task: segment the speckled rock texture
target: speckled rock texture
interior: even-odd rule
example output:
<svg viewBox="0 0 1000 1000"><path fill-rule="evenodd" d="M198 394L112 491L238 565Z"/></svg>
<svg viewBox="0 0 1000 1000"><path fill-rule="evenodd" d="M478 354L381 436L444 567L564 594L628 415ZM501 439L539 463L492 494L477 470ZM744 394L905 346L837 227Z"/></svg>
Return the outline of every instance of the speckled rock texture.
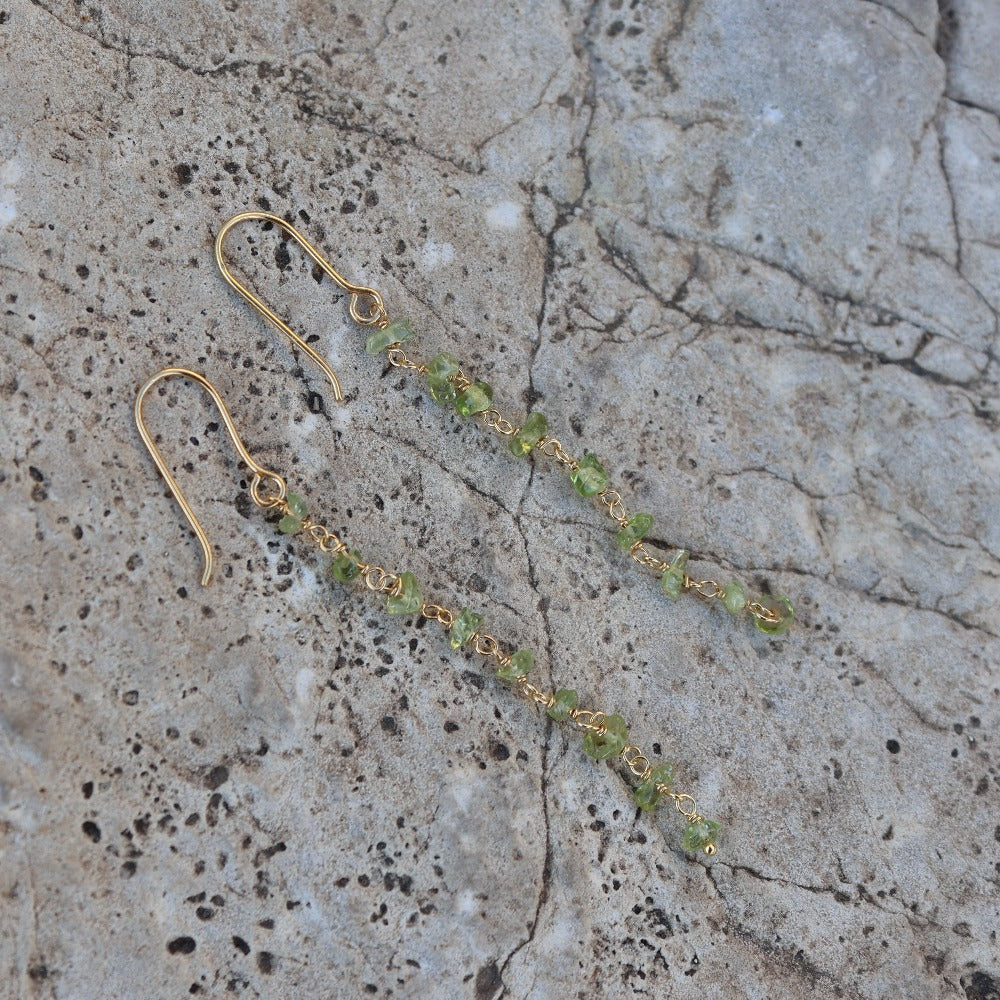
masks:
<svg viewBox="0 0 1000 1000"><path fill-rule="evenodd" d="M419 4L411 0L152 3L0 0L0 219L3 597L0 674L0 995L21 998L244 997L623 998L993 998L1000 996L1000 458L997 342L1000 301L1000 10L988 0L694 0ZM131 413L137 387L156 369L179 363L215 380L254 456L285 475L321 520L382 566L414 572L431 600L483 610L491 635L536 652L538 685L577 687L585 704L623 713L639 746L676 763L679 787L725 827L716 858L686 856L674 808L638 815L623 769L589 762L576 734L514 696L477 654L454 654L436 623L388 617L376 596L329 582L316 548L284 535L250 502L246 478L205 394L178 378L150 396L148 422L213 539L216 579L200 589L200 552L138 438ZM571 454L597 451L631 508L655 515L651 549L691 548L694 573L790 594L800 619L788 637L774 641L690 595L673 603L615 544L607 516L574 493L554 462L513 460L498 436L431 403L418 377L366 356L343 295L276 231L247 225L231 240L233 266L329 360L345 387L345 402L218 277L211 240L230 214L263 207L293 221L352 279L374 285L419 330L416 357L447 350L496 387L496 404L514 420L539 407Z"/></svg>

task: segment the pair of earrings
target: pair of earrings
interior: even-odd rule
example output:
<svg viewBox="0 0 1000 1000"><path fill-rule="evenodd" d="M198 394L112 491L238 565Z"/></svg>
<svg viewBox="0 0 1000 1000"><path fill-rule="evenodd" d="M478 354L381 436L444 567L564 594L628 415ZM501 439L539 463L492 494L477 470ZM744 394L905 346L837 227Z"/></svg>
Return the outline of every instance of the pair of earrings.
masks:
<svg viewBox="0 0 1000 1000"><path fill-rule="evenodd" d="M219 392L206 377L189 369L174 367L155 372L138 391L134 412L137 428L158 469L199 540L204 558L202 585L209 583L214 560L208 538L146 427L143 408L148 393L162 381L179 376L198 383L209 394L243 463L251 470L250 495L258 509L277 515L278 532L300 536L329 557L329 575L339 584L362 583L366 589L385 598L387 613L437 621L447 633L453 650L468 648L496 664L496 675L518 694L544 709L549 717L583 732L584 751L595 760L619 760L638 782L632 794L638 807L646 811L669 799L686 821L682 842L684 850L714 855L721 824L701 814L692 795L676 790L673 764L654 761L632 742L623 716L582 706L574 689L542 690L528 678L534 666L533 652L503 643L483 630L484 616L467 606L457 613L444 605L427 601L413 573L392 571L368 560L312 515L301 495L289 491L285 477L260 465L249 453ZM688 591L722 603L731 614L748 614L758 629L770 635L784 634L792 620L792 606L786 597L749 597L738 580L722 586L712 580L695 580L686 573L689 552L681 548L668 562L649 551L643 540L652 527L651 515L629 512L598 458L590 452L578 461L567 453L558 439L549 434L546 416L533 411L518 427L493 406L493 389L488 383L468 377L450 354L438 354L427 364L411 360L400 346L415 334L408 320L390 320L381 295L374 289L346 281L295 228L271 213L251 212L235 216L222 227L215 242L215 259L226 281L323 370L338 401L344 398L336 376L327 363L257 296L233 276L222 255L227 234L244 221L272 222L298 243L316 265L349 295L349 313L356 323L372 329L365 344L368 355L386 354L391 365L424 378L433 400L465 417L475 417L509 441L510 452L523 459L537 452L558 462L580 495L598 500L618 527L617 542L636 562L660 576L662 593L673 600Z"/></svg>

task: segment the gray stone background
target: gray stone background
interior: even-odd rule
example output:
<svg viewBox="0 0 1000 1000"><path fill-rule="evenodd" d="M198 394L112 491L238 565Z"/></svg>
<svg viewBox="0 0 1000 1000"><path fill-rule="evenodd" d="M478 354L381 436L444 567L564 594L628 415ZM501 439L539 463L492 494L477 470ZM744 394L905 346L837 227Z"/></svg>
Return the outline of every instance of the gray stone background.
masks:
<svg viewBox="0 0 1000 1000"><path fill-rule="evenodd" d="M0 992L9 997L709 997L1000 997L1000 852L997 641L1000 561L997 322L1000 299L1000 12L990 0L843 0L539 3L87 2L0 0L0 273L3 307L3 634L0 646ZM452 655L439 629L390 619L367 592L330 586L312 549L280 536L253 507L215 414L196 388L176 380L150 401L149 420L217 547L217 579L202 591L198 548L156 475L131 423L135 390L150 372L174 362L198 368L218 383L250 448L364 553L415 574L441 603L481 607L495 635L538 651L540 683L577 686L586 702L624 712L640 745L659 745L704 810L726 824L716 859L685 857L673 810L636 816L628 782L495 681L477 656ZM393 313L413 316L422 357L446 348L494 385L506 413L543 408L571 452L600 451L633 508L654 513L658 543L689 545L702 568L790 594L801 619L786 640L772 641L693 598L672 604L614 547L607 521L546 463L514 463L494 436L433 406L414 380L365 355L342 298L272 232L248 226L233 239L233 260L335 367L349 396L344 404L216 275L211 238L229 214L262 206L296 221L348 275L378 286Z"/></svg>

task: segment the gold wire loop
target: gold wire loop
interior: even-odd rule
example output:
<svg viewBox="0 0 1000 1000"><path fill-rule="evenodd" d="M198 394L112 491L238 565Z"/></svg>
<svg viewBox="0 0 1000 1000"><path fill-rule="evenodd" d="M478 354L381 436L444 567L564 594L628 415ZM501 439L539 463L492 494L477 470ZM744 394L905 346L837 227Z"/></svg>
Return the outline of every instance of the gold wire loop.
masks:
<svg viewBox="0 0 1000 1000"><path fill-rule="evenodd" d="M213 552L206 533L184 496L146 426L142 409L147 394L159 382L175 376L195 381L208 392L221 416L231 440L240 458L254 474L250 489L254 501L264 508L283 502L287 492L286 482L280 475L262 466L253 459L242 442L231 415L218 391L210 381L199 373L183 368L166 368L152 375L138 391L134 407L134 418L139 433L157 468L195 533L201 546L204 559L204 568L201 580L202 587L208 585L214 563ZM277 491L275 496L262 497L259 490L264 481L273 485Z"/></svg>
<svg viewBox="0 0 1000 1000"><path fill-rule="evenodd" d="M225 281L295 345L313 360L331 383L336 401L343 401L343 394L338 380L330 365L283 320L244 284L235 277L225 261L223 253L226 238L235 227L245 222L256 221L272 223L293 239L323 272L350 295L349 312L352 319L360 325L384 325L388 318L383 300L379 292L367 286L353 284L343 277L296 228L277 215L267 212L251 211L235 215L223 225L215 239L214 252L217 265ZM362 301L366 306L366 312L361 310Z"/></svg>

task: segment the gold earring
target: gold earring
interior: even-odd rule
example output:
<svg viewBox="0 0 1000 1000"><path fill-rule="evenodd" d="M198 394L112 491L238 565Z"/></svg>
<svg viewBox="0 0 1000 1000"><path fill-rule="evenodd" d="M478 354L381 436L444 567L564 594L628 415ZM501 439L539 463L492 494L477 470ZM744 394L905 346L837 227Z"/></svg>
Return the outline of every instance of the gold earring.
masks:
<svg viewBox="0 0 1000 1000"><path fill-rule="evenodd" d="M249 453L219 392L206 377L188 369L175 367L156 372L139 388L134 411L137 428L157 467L201 543L205 561L201 584L207 586L213 564L211 544L154 442L144 421L143 404L150 390L161 381L176 377L191 379L207 391L221 415L239 457L253 473L250 488L251 498L260 509L280 514L276 529L285 535L298 535L330 557L329 574L339 585L361 580L368 590L384 596L389 614L423 618L439 623L446 632L452 650L468 648L496 664L496 676L511 685L517 694L545 710L548 716L583 733L583 749L593 760L619 761L638 782L632 794L638 808L651 811L662 801L670 801L687 822L681 839L684 850L714 856L721 824L700 814L692 795L674 790L674 765L663 761L656 764L631 740L623 716L580 707L578 693L570 687L546 692L527 679L534 666L534 654L528 649L512 649L482 630L485 616L466 607L457 613L440 604L427 602L412 572L393 572L367 560L319 521L313 520L302 497L287 490L285 478L259 464Z"/></svg>
<svg viewBox="0 0 1000 1000"><path fill-rule="evenodd" d="M747 615L760 632L777 637L788 631L794 619L792 603L785 595L752 595L738 578L722 584L711 578L698 578L688 574L689 549L676 547L668 560L651 551L644 540L653 528L653 518L649 513L631 512L596 454L586 451L580 460L567 453L560 440L549 433L547 417L538 411L530 413L517 425L493 406L493 389L487 382L466 376L454 356L440 352L427 364L408 358L401 345L415 335L411 324L405 319L390 320L381 295L373 288L353 284L341 276L296 228L278 216L268 212L245 212L227 221L215 240L215 258L224 279L262 315L318 363L333 383L337 400L342 399L337 381L329 367L271 308L232 275L222 255L226 236L239 224L250 221L272 223L288 234L333 281L350 295L350 316L362 327L375 327L366 340L365 351L372 356L385 352L389 364L424 379L431 398L441 405L452 406L461 418L473 417L506 439L512 455L525 459L536 452L555 461L581 496L595 500L617 526L617 545L643 568L658 576L663 596L674 601L684 593L692 593L710 602L718 602L733 616ZM367 303L365 312L358 307L361 302Z"/></svg>

